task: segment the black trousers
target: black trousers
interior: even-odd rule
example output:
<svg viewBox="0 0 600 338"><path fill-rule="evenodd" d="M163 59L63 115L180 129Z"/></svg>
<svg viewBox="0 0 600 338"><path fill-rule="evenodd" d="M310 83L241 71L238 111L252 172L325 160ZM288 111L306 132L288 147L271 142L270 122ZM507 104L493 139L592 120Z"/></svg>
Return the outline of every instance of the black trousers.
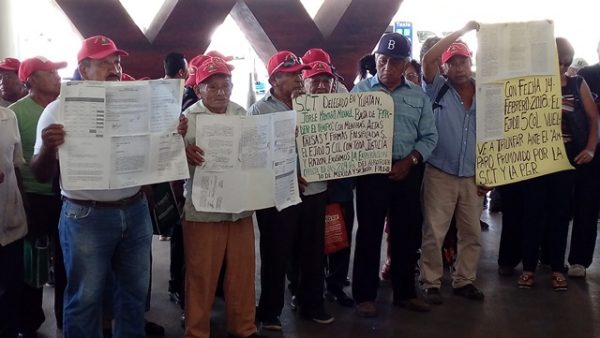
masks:
<svg viewBox="0 0 600 338"><path fill-rule="evenodd" d="M523 225L522 220L526 211L525 187L528 183L524 182L518 182L496 188L497 192L501 197L503 205L502 208L502 226L500 243L498 257L498 265L505 266L510 266L514 267L520 263L522 259L521 230Z"/></svg>
<svg viewBox="0 0 600 338"><path fill-rule="evenodd" d="M170 269L169 292L179 294L180 304L183 309L184 293L185 268L184 259L184 250L182 228L181 222L176 222L173 227L170 244Z"/></svg>
<svg viewBox="0 0 600 338"><path fill-rule="evenodd" d="M279 212L274 208L263 209L256 212L260 236L261 276L261 293L256 317L260 320L269 319L280 315L284 304L285 280L286 269L293 256L298 266L298 283L296 293L300 310L307 313L314 311L323 306L324 274L324 228L326 197L325 192L314 195L302 197L302 203L287 208Z"/></svg>
<svg viewBox="0 0 600 338"><path fill-rule="evenodd" d="M27 193L26 196L28 204L27 213L29 229L28 237L30 236L49 235L51 241L53 246L54 255L53 259L55 272L55 286L54 309L55 317L58 329L62 327L63 319L63 306L64 292L66 285L66 276L58 232L58 226L62 204L62 201L58 195L51 196L31 193ZM43 288L35 288L23 283L21 300L19 309L20 325L21 332L33 332L37 331L45 319L45 317L42 306L43 294Z"/></svg>
<svg viewBox="0 0 600 338"><path fill-rule="evenodd" d="M355 214L354 207L354 199L344 202L340 202L341 207L344 218L346 231L348 237L349 247L347 248L331 254L327 256L327 274L326 278L327 286L327 290L335 293L343 290L345 281L348 276L349 265L352 242L352 234Z"/></svg>
<svg viewBox="0 0 600 338"><path fill-rule="evenodd" d="M575 179L572 232L569 257L568 260L570 264L579 264L588 267L591 265L595 248L597 233L597 227L600 205L600 147L598 147L593 161L588 164L578 166L575 172Z"/></svg>
<svg viewBox="0 0 600 338"><path fill-rule="evenodd" d="M551 266L553 272L562 272L564 268L564 262L569 223L571 212L571 206L573 198L574 172L570 170L555 173L525 181L524 193L526 200L526 206L527 210L524 214L522 226L522 238L523 270L535 272L540 254L540 247L545 239L544 249L547 261Z"/></svg>
<svg viewBox="0 0 600 338"><path fill-rule="evenodd" d="M0 276L0 338L17 338L19 331L19 314L16 310L21 302L21 292L23 285L23 240L21 239L0 247L0 267L1 271Z"/></svg>
<svg viewBox="0 0 600 338"><path fill-rule="evenodd" d="M379 174L362 176L357 179L356 194L358 227L357 231L353 273L353 297L357 303L376 300L379 281L379 272L381 245L385 217L388 215L390 242L391 246L391 275L395 301L416 297L415 282L415 268L418 247L417 240L422 228L422 215L420 201L420 190L423 174L423 164L413 168L407 177L402 181L398 182L390 180L386 174Z"/></svg>

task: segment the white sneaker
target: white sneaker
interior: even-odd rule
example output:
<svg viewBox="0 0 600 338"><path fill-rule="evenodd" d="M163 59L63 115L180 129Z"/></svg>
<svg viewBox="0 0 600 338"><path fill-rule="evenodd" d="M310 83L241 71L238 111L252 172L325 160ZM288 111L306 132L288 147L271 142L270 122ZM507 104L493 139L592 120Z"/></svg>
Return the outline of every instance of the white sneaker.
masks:
<svg viewBox="0 0 600 338"><path fill-rule="evenodd" d="M568 272L568 276L573 277L585 277L586 273L586 268L582 265L578 264L574 264L570 266Z"/></svg>

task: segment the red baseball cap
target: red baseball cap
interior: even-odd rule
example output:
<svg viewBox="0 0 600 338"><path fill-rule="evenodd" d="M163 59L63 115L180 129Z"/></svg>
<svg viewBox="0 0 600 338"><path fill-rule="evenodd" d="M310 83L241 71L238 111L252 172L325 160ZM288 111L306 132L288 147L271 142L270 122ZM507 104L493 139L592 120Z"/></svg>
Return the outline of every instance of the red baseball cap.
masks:
<svg viewBox="0 0 600 338"><path fill-rule="evenodd" d="M19 68L18 74L20 81L24 82L36 71L51 71L61 69L67 66L67 62L52 62L45 58L41 56L36 57L27 59L22 62Z"/></svg>
<svg viewBox="0 0 600 338"><path fill-rule="evenodd" d="M0 60L0 70L5 70L18 72L20 66L20 62L18 59L14 58L5 58Z"/></svg>
<svg viewBox="0 0 600 338"><path fill-rule="evenodd" d="M280 51L271 57L268 62L267 68L269 77L270 77L276 72L294 73L300 71L307 69L311 69L309 65L302 64L301 62L295 54L289 51Z"/></svg>
<svg viewBox="0 0 600 338"><path fill-rule="evenodd" d="M233 57L229 56L225 57L219 57L219 55L223 55L219 52L215 51L211 51L206 53L206 55L202 54L194 57L190 61L188 65L188 71L189 75L185 82L185 86L192 86L196 84L196 73L199 66L205 61L211 57L216 57L221 59L227 61L233 60ZM230 71L236 68L232 65L227 63L226 64Z"/></svg>
<svg viewBox="0 0 600 338"><path fill-rule="evenodd" d="M329 64L327 65L331 65L331 58L329 54L324 50L319 48L312 48L308 50L307 50L305 54L303 55L301 59L304 64L311 64L316 61L320 61Z"/></svg>
<svg viewBox="0 0 600 338"><path fill-rule="evenodd" d="M305 70L303 72L303 78L308 78L321 74L327 74L331 76L333 78L335 78L335 76L332 69L330 65L324 62L320 61L316 61L311 63L308 65L312 68L311 69Z"/></svg>
<svg viewBox="0 0 600 338"><path fill-rule="evenodd" d="M97 35L86 39L83 41L82 46L78 53L78 63L87 58L94 59L101 59L113 54L117 54L123 56L128 56L129 54L125 51L117 48L116 44L109 38L105 36L101 35Z"/></svg>
<svg viewBox="0 0 600 338"><path fill-rule="evenodd" d="M217 57L225 61L231 61L235 58L232 56L225 56L221 53L217 51L210 51L205 54L207 56L213 57Z"/></svg>
<svg viewBox="0 0 600 338"><path fill-rule="evenodd" d="M226 62L222 59L217 57L209 57L197 68L196 73L196 85L201 83L210 77L214 75L221 74L231 76L231 72L229 67Z"/></svg>
<svg viewBox="0 0 600 338"><path fill-rule="evenodd" d="M451 44L447 50L442 54L441 59L442 63L445 63L454 56L458 55L463 56L468 58L472 57L471 52L465 43L460 42L456 42Z"/></svg>

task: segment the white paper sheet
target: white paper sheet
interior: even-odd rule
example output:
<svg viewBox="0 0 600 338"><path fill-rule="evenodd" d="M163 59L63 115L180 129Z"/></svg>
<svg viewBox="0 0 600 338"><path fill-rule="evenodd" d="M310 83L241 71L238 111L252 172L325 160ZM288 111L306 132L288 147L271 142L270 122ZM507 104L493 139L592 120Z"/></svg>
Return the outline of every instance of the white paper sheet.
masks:
<svg viewBox="0 0 600 338"><path fill-rule="evenodd" d="M182 137L176 133L181 104L182 80L158 80L154 81L120 82L102 82L80 81L64 83L61 88L59 120L65 127L65 144L59 149L59 155L63 188L70 190L93 190L122 188L188 178L189 176Z"/></svg>
<svg viewBox="0 0 600 338"><path fill-rule="evenodd" d="M504 97L502 84L496 83L487 83L478 85L476 99L477 97L477 117L476 121L477 139L478 142L503 138L504 136L504 129L503 125L504 119L504 114L502 102Z"/></svg>
<svg viewBox="0 0 600 338"><path fill-rule="evenodd" d="M535 75L554 75L556 65L552 56L556 53L553 35L554 27L552 21L532 21L530 22L491 24L482 24L477 34L478 40L477 63L477 82L481 83L498 81L502 79Z"/></svg>
<svg viewBox="0 0 600 338"><path fill-rule="evenodd" d="M290 111L256 116L235 116L199 115L196 120L197 130L196 137L197 145L204 150L205 163L195 170L192 191L192 201L196 210L207 212L226 212L237 213L249 210L255 210L276 206L279 210L300 202L296 168L296 154L294 142L295 112Z"/></svg>

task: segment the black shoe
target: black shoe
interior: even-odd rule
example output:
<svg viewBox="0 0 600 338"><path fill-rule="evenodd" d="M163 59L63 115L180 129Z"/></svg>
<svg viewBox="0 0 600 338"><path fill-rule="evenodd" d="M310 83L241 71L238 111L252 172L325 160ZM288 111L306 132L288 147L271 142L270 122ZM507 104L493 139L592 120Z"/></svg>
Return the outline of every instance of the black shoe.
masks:
<svg viewBox="0 0 600 338"><path fill-rule="evenodd" d="M351 281L349 277L346 277L345 281L343 283L344 286L349 286L351 285Z"/></svg>
<svg viewBox="0 0 600 338"><path fill-rule="evenodd" d="M334 322L335 318L329 314L325 312L326 311L322 308L315 311L307 312L301 312L302 316L320 324L330 324Z"/></svg>
<svg viewBox="0 0 600 338"><path fill-rule="evenodd" d="M328 301L336 301L340 306L347 307L353 307L354 305L354 300L345 293L345 292L341 290L339 291L327 291L325 297Z"/></svg>
<svg viewBox="0 0 600 338"><path fill-rule="evenodd" d="M269 318L260 320L262 327L264 330L277 331L281 331L282 329L282 325L279 319L280 318L275 317L273 318Z"/></svg>
<svg viewBox="0 0 600 338"><path fill-rule="evenodd" d="M504 265L499 265L498 270L498 274L501 276L513 276L514 274L514 267L511 265L506 265L502 264Z"/></svg>
<svg viewBox="0 0 600 338"><path fill-rule="evenodd" d="M422 292L424 301L429 304L433 304L438 305L443 304L443 301L439 288L433 287L432 288L428 288L423 290Z"/></svg>
<svg viewBox="0 0 600 338"><path fill-rule="evenodd" d="M417 312L427 312L431 311L431 307L428 303L416 297L414 298L407 299L401 300L396 300L392 303L396 306L409 310Z"/></svg>
<svg viewBox="0 0 600 338"><path fill-rule="evenodd" d="M163 327L153 322L147 321L146 320L145 327L145 332L147 336L152 336L161 337L165 335L165 331Z"/></svg>
<svg viewBox="0 0 600 338"><path fill-rule="evenodd" d="M457 295L470 299L474 300L483 301L485 297L483 293L472 284L468 284L464 286L459 288L454 288L453 291L454 294Z"/></svg>

